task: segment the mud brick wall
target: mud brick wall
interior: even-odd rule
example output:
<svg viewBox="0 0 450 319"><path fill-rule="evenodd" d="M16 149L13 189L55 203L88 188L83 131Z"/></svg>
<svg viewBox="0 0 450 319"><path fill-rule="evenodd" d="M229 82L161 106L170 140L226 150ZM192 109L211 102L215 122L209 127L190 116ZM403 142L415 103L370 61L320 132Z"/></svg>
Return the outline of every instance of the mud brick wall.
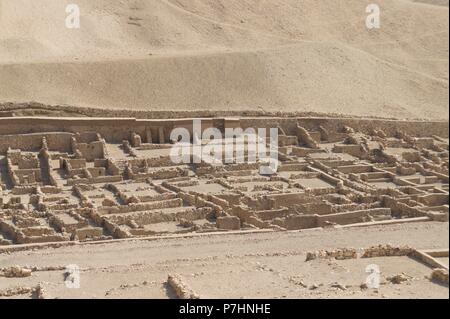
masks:
<svg viewBox="0 0 450 319"><path fill-rule="evenodd" d="M97 177L93 177L88 179L85 178L81 179L68 179L67 182L67 186L71 186L79 184L89 184L102 183L106 183L119 182L123 180L122 176L101 176Z"/></svg>
<svg viewBox="0 0 450 319"><path fill-rule="evenodd" d="M324 226L326 222L336 223L342 225L361 222L363 221L363 217L365 217L369 215L373 216L380 215L391 215L391 210L388 208L376 208L378 209L373 209L341 213L318 216L318 226Z"/></svg>
<svg viewBox="0 0 450 319"><path fill-rule="evenodd" d="M188 131L192 132L192 119L158 120L140 120L132 118L58 118L20 117L15 118L0 118L0 135L13 134L21 134L45 132L65 132L74 133L95 132L104 138L109 142L120 143L124 140L128 140L133 132L141 136L143 142L147 142L148 136L151 136L154 143L162 143L161 136L161 132L165 143L169 142L170 133L174 127L185 127ZM202 118L202 130L213 126L213 119Z"/></svg>
<svg viewBox="0 0 450 319"><path fill-rule="evenodd" d="M111 214L115 214L126 213L134 211L141 211L159 209L169 208L182 207L183 203L182 199L176 198L178 199L173 199L161 202L137 203L132 203L127 206L111 207L102 207L99 211L103 213Z"/></svg>
<svg viewBox="0 0 450 319"><path fill-rule="evenodd" d="M37 151L41 150L43 137L45 137L50 151L71 152L71 140L72 134L64 133L48 133L9 135L2 135L3 128L1 126L4 125L0 123L0 150L0 154L5 154L9 147L17 149L21 149L23 151Z"/></svg>
<svg viewBox="0 0 450 319"><path fill-rule="evenodd" d="M306 194L302 193L289 193L285 194L276 194L267 196L266 198L270 207L266 208L269 209L278 209L284 207L290 207L290 206L298 204L312 202L310 201L314 199L312 197Z"/></svg>
<svg viewBox="0 0 450 319"><path fill-rule="evenodd" d="M297 123L309 130L317 130L320 125L329 131L340 132L345 125L367 134L371 133L376 129L381 129L389 136L394 136L398 130L417 137L424 137L434 135L442 137L449 137L448 122L442 121L427 122L421 121L406 121L391 120L369 119L345 118L336 119L332 118L299 118Z"/></svg>
<svg viewBox="0 0 450 319"><path fill-rule="evenodd" d="M84 240L88 238L101 238L103 235L103 228L99 227L85 227L87 228L78 229L75 231L77 236L79 240Z"/></svg>
<svg viewBox="0 0 450 319"><path fill-rule="evenodd" d="M169 142L169 134L174 127L183 127L192 133L192 119L158 120L139 120L132 118L37 118L18 117L16 118L0 118L0 135L46 132L97 132L109 142L115 142L120 143L124 140L129 139L133 132L140 135L145 143L148 135L159 142L160 128L163 128L165 142ZM249 127L258 128L282 128L288 135L295 136L297 124L311 131L319 131L321 127L329 132L340 132L345 125L369 134L375 129L381 129L389 136L394 136L398 130L419 137L434 135L448 138L448 122L442 121L429 122L415 121L402 121L369 119L343 118L271 118L256 117L252 118L230 119L220 119L202 118L202 130L214 125L222 127L235 127L240 126L244 129Z"/></svg>
<svg viewBox="0 0 450 319"><path fill-rule="evenodd" d="M442 121L427 122L421 121L406 121L373 119L343 118L310 117L306 118L301 117L299 118L249 118L240 118L240 124L243 129L250 127L258 128L267 127L281 127L287 135L296 136L296 130L297 124L310 131L321 131L320 126L332 135L338 132L341 132L344 126L348 126L365 133L371 133L375 129L381 129L389 136L394 136L398 130L400 130L410 135L421 137L436 135L442 137L449 137L448 126L448 122Z"/></svg>
<svg viewBox="0 0 450 319"><path fill-rule="evenodd" d="M108 136L111 140L119 143L123 140L129 138L131 132L135 130L136 126L136 119L98 119L66 118L2 118L0 122L0 134L19 134L41 132L68 132L72 133L83 132L96 132L103 136Z"/></svg>
<svg viewBox="0 0 450 319"><path fill-rule="evenodd" d="M318 219L318 215L306 215L300 216L302 215L298 216L290 216L283 220L279 220L275 219L273 223L289 230L303 229L310 228L318 227L319 224Z"/></svg>
<svg viewBox="0 0 450 319"><path fill-rule="evenodd" d="M201 208L191 208L178 212L147 211L138 212L134 212L126 214L115 214L104 216L104 218L115 224L121 225L128 224L132 221L136 223L141 226L151 224L164 222L177 221L183 219L191 221L205 218L213 210L210 208L205 207Z"/></svg>
<svg viewBox="0 0 450 319"><path fill-rule="evenodd" d="M96 159L100 159L104 158L103 145L101 141L96 141L98 142L92 142L88 144L86 143L77 143L76 145L76 149L80 151L84 158L88 161L92 161Z"/></svg>
<svg viewBox="0 0 450 319"><path fill-rule="evenodd" d="M281 208L283 209L272 210L268 210L260 211L256 212L257 217L261 219L262 220L271 220L275 218L285 217L292 213L288 208Z"/></svg>

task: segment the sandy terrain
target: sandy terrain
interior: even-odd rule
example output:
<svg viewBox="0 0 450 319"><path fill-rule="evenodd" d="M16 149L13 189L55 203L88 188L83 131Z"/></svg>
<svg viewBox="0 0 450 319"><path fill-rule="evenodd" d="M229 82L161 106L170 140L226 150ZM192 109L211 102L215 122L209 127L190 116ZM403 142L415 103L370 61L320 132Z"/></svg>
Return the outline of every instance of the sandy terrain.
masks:
<svg viewBox="0 0 450 319"><path fill-rule="evenodd" d="M369 30L365 24L367 0L0 0L0 297L21 298L375 298L448 298L449 230L449 143L448 134L449 0L380 0L381 28ZM274 129L258 147L270 147L270 155L277 159L275 168L267 166L266 158L250 159L250 142L237 141L231 164L219 161L232 157L222 148L214 149L215 163L208 162L212 152L175 160L172 151L179 145L171 133L176 127L189 135L181 149L196 152L198 138L203 150L210 141L191 120L202 118L201 128L219 128L219 134L232 127ZM65 26L67 4L76 3L81 11L81 29L70 29ZM368 266L379 269L380 287L367 286ZM68 264L80 270L81 287L70 288L79 278L67 270ZM232 139L214 136L214 145L226 146Z"/></svg>
<svg viewBox="0 0 450 319"><path fill-rule="evenodd" d="M55 249L51 248L0 255L0 268L16 265L43 267L53 267L59 270L34 272L29 278L0 278L0 291L17 286L32 286L41 283L48 298L174 298L173 291L166 285L168 273L178 273L188 286L203 298L422 298L449 298L448 287L429 280L431 268L409 257L382 257L341 260L321 260L305 261L306 252L321 249L332 249L342 247L367 248L373 245L392 243L423 249L428 249L448 247L449 235L448 223L426 222L378 227L259 233L242 235L208 235L199 237L164 239L149 241L131 241L116 243L85 245ZM64 265L77 264L81 269L81 289L67 289L64 284ZM369 275L364 270L371 264L379 265L381 273L381 287L377 290L359 288ZM409 280L400 284L391 284L387 278L403 273ZM29 293L15 297L30 298ZM340 284L343 288L335 287Z"/></svg>
<svg viewBox="0 0 450 319"><path fill-rule="evenodd" d="M403 118L448 119L448 0L387 0L381 1L381 29L368 31L365 26L367 0L265 0L153 0L99 1L76 0L81 10L81 29L65 29L65 6L74 0L0 0L0 101L36 101L48 104L61 104L109 108L157 110L229 110L306 111Z"/></svg>

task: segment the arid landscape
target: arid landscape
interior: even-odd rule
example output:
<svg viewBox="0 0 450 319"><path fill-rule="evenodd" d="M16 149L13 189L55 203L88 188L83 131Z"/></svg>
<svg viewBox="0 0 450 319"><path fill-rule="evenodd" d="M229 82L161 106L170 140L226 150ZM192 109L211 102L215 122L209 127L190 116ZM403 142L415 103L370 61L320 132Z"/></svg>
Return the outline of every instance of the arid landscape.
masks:
<svg viewBox="0 0 450 319"><path fill-rule="evenodd" d="M109 109L190 111L194 110L233 111L306 111L349 115L406 118L448 119L448 1L434 0L423 1L395 0L377 1L381 11L381 29L368 30L365 25L367 5L374 1L368 0L135 0L120 1L100 0L59 0L0 0L0 101L9 102L37 101L45 104L96 107ZM81 17L80 29L64 28L65 8L71 2L79 4Z"/></svg>
<svg viewBox="0 0 450 319"><path fill-rule="evenodd" d="M120 1L0 0L0 298L182 298L448 298L449 231L448 0L378 0L381 12L381 28L366 28L366 7L374 1L356 0L124 0ZM66 6L74 2L80 7L80 28L65 28ZM183 162L175 160L174 150L189 153ZM175 132L186 132L189 140L184 140Z"/></svg>

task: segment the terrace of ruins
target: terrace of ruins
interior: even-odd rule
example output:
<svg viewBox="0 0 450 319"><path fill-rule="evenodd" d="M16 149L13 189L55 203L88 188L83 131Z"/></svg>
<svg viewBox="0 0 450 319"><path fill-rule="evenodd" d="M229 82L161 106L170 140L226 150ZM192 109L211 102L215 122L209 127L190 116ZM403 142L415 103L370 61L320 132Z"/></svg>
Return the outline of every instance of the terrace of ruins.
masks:
<svg viewBox="0 0 450 319"><path fill-rule="evenodd" d="M447 122L415 122L366 119L322 118L202 118L203 128L253 127L278 128L279 136L278 158L281 164L274 175L260 175L261 162L215 165L205 163L175 164L169 154L174 141L169 140L171 130L180 126L192 131L192 119L155 120L84 118L48 118L2 117L0 121L0 245L79 241L92 241L191 233L269 229L276 231L286 231L322 227L344 227L422 221L448 221L449 143Z"/></svg>

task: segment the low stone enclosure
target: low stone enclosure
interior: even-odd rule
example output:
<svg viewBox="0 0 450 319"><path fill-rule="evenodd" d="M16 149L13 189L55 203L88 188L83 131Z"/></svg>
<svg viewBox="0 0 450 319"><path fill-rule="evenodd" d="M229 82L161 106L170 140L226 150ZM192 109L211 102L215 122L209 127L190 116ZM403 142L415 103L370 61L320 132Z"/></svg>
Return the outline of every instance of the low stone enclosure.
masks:
<svg viewBox="0 0 450 319"><path fill-rule="evenodd" d="M407 246L399 247L392 246L388 244L375 246L364 249L358 254L358 250L353 248L344 248L327 251L325 250L316 251L307 253L306 262L318 259L334 259L338 260L364 258L387 257L407 257L424 264L433 269L427 278L437 283L448 286L449 282L449 269L448 265L449 249L422 250L418 250ZM395 284L399 284L404 281L408 281L408 276L403 273L392 277L388 277L387 280Z"/></svg>
<svg viewBox="0 0 450 319"><path fill-rule="evenodd" d="M260 175L261 162L218 164L199 163L178 164L171 161L170 152L174 142L170 140L170 133L175 127L193 131L193 119L151 120L100 118L42 118L0 117L0 245L10 245L49 242L102 240L188 233L266 229L281 231L321 227L343 227L421 221L448 221L448 191L449 151L448 122L403 121L347 118L277 118L273 117L237 118L202 118L202 129L215 127L223 131L227 128L277 128L279 134L278 171L271 175Z"/></svg>

